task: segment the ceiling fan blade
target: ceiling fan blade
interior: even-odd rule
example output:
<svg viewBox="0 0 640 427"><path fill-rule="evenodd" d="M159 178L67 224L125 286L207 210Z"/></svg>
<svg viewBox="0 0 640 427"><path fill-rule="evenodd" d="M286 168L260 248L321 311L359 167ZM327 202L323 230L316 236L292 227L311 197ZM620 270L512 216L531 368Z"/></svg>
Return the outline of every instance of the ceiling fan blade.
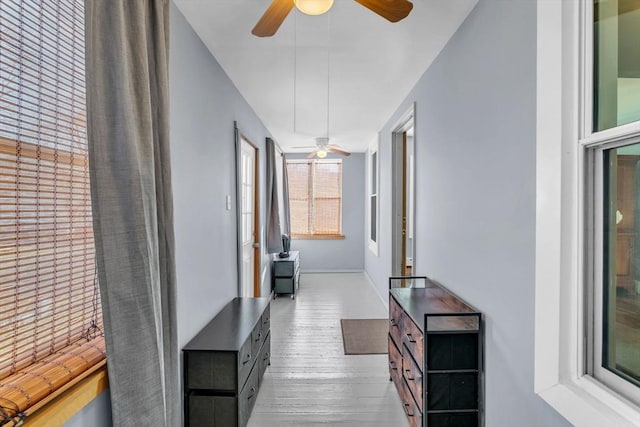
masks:
<svg viewBox="0 0 640 427"><path fill-rule="evenodd" d="M315 157L318 151L319 150L314 150L314 151L310 153L307 157L309 159Z"/></svg>
<svg viewBox="0 0 640 427"><path fill-rule="evenodd" d="M259 37L268 37L274 35L294 6L294 0L273 0L271 4L267 9L253 29L252 34Z"/></svg>
<svg viewBox="0 0 640 427"><path fill-rule="evenodd" d="M411 12L413 5L410 1L404 0L355 0L355 1L391 22L397 22L405 18Z"/></svg>
<svg viewBox="0 0 640 427"><path fill-rule="evenodd" d="M345 156L349 156L351 153L337 148L334 146L329 145L326 147L327 151Z"/></svg>

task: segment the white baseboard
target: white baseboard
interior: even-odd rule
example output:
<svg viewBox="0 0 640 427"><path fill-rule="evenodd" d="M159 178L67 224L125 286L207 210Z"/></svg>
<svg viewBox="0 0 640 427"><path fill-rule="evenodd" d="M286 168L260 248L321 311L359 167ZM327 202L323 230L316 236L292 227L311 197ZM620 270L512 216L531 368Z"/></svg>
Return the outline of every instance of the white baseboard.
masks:
<svg viewBox="0 0 640 427"><path fill-rule="evenodd" d="M388 312L389 308L388 294L386 300L378 291L378 290L373 281L366 270L363 271L365 277L370 285L373 289L375 293L376 293L387 310Z"/></svg>

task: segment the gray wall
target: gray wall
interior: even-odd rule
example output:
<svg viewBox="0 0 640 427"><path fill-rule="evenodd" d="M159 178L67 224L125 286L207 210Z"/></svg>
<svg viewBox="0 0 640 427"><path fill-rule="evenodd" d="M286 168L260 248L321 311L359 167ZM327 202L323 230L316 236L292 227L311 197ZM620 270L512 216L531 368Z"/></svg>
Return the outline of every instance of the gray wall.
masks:
<svg viewBox="0 0 640 427"><path fill-rule="evenodd" d="M89 426L94 427L109 427L112 425L111 412L111 407L109 395L109 391L107 390L99 395L66 423L65 422L65 427L85 427Z"/></svg>
<svg viewBox="0 0 640 427"><path fill-rule="evenodd" d="M265 224L266 202L266 163L265 140L269 133L172 2L170 28L170 113L172 172L178 294L177 316L179 346L184 346L228 301L237 296L235 182L235 147L233 122L237 121L241 131L260 151L261 186L260 190L261 222ZM110 408L108 393L104 393L68 422L67 426L110 425ZM265 276L262 293L266 295L270 292L269 256L263 254L262 263ZM232 211L225 210L225 195L232 195ZM101 424L89 420L104 420L105 424Z"/></svg>
<svg viewBox="0 0 640 427"><path fill-rule="evenodd" d="M342 229L345 239L337 240L312 240L297 239L292 241L291 249L300 251L300 264L302 272L343 272L364 271L364 227L363 218L365 218L365 155L361 153L354 153L347 157L329 155L328 158L342 158L343 162L342 217ZM306 158L306 154L286 153L287 159Z"/></svg>
<svg viewBox="0 0 640 427"><path fill-rule="evenodd" d="M416 273L428 275L474 305L486 315L486 427L546 427L567 426L567 422L533 393L534 347L534 309L536 92L536 2L532 0L509 1L499 0L481 0L380 133L380 258L366 250L365 268L383 299L387 300L387 280L391 265L390 155L391 133L400 117L415 100L416 110Z"/></svg>
<svg viewBox="0 0 640 427"><path fill-rule="evenodd" d="M266 162L265 139L269 133L176 7L171 8L171 51L170 60L172 176L175 216L176 260L178 291L178 331L180 347L185 344L230 300L238 294L237 270L237 245L235 189L235 147L233 125L234 120L238 122L241 132L260 149L260 187L261 224L266 223ZM225 197L231 194L233 209L225 210ZM269 293L269 272L266 271L263 292ZM269 258L263 253L262 266L268 268Z"/></svg>

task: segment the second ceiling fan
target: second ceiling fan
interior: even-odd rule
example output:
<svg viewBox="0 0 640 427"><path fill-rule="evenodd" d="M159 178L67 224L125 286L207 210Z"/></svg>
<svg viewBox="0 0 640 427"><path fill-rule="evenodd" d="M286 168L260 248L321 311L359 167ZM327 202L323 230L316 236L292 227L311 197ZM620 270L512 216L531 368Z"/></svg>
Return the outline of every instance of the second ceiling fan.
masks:
<svg viewBox="0 0 640 427"><path fill-rule="evenodd" d="M252 31L252 34L259 37L269 37L274 35L292 9L296 7L304 13L312 15L318 15L327 12L333 4L333 0L273 0ZM391 22L397 22L405 18L411 12L413 5L409 0L353 0Z"/></svg>
<svg viewBox="0 0 640 427"><path fill-rule="evenodd" d="M317 157L321 159L327 157L327 153L333 153L338 154L344 156L349 156L351 153L342 149L338 146L334 144L329 144L329 137L315 137L316 146L306 146L292 147L298 149L306 149L311 148L314 150L306 157L309 158Z"/></svg>

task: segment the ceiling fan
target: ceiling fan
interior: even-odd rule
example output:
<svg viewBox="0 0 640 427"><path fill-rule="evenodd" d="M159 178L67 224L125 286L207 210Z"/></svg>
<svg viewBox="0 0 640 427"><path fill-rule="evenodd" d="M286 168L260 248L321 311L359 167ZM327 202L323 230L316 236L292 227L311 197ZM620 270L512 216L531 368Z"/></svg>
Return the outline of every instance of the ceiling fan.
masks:
<svg viewBox="0 0 640 427"><path fill-rule="evenodd" d="M325 158L329 152L345 156L349 156L351 153L341 149L336 145L329 143L329 137L315 137L316 146L311 146L293 147L296 148L315 148L306 158L312 158L317 156L319 158Z"/></svg>
<svg viewBox="0 0 640 427"><path fill-rule="evenodd" d="M303 13L311 15L319 15L328 11L333 4L333 0L273 0L252 31L252 34L259 37L269 37L274 35L294 6L298 8ZM397 22L405 18L413 8L413 4L407 0L353 0L391 22Z"/></svg>

